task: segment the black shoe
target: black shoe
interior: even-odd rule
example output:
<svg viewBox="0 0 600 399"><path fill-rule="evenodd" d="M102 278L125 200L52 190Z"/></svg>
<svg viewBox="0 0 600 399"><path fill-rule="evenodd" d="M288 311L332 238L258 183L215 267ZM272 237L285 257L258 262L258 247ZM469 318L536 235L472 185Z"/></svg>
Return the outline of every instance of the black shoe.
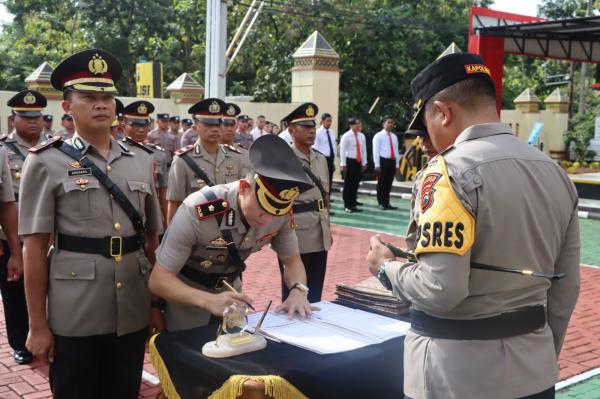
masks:
<svg viewBox="0 0 600 399"><path fill-rule="evenodd" d="M355 204L356 206L360 206L364 205L364 204L358 201L356 201Z"/></svg>
<svg viewBox="0 0 600 399"><path fill-rule="evenodd" d="M330 211L329 214L329 216L334 216L335 214L335 213Z"/></svg>
<svg viewBox="0 0 600 399"><path fill-rule="evenodd" d="M354 209L355 208L345 208L345 212L348 213L353 213L355 212Z"/></svg>
<svg viewBox="0 0 600 399"><path fill-rule="evenodd" d="M387 206L386 204L385 209L390 210L397 210L398 208L399 207L388 205Z"/></svg>
<svg viewBox="0 0 600 399"><path fill-rule="evenodd" d="M32 354L29 351L25 350L18 350L14 351L13 356L14 359L17 364L29 364L32 362L33 358Z"/></svg>
<svg viewBox="0 0 600 399"><path fill-rule="evenodd" d="M386 210L389 208L383 205L379 205L378 208L381 210Z"/></svg>

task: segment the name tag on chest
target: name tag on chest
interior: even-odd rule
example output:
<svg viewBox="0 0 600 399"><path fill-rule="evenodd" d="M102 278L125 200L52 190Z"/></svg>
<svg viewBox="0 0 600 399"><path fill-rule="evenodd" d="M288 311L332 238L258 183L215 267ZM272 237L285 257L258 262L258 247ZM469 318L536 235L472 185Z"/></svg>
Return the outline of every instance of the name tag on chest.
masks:
<svg viewBox="0 0 600 399"><path fill-rule="evenodd" d="M68 170L68 176L72 177L73 176L91 175L92 173L91 168L80 168L76 169Z"/></svg>

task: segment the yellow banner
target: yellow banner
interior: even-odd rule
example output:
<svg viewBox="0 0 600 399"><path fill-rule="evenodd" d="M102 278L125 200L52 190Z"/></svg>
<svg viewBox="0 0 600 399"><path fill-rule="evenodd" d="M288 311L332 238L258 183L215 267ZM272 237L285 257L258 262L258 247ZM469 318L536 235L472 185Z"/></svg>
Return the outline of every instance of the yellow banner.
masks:
<svg viewBox="0 0 600 399"><path fill-rule="evenodd" d="M157 62L145 62L136 64L136 97L145 98L162 98L162 64Z"/></svg>

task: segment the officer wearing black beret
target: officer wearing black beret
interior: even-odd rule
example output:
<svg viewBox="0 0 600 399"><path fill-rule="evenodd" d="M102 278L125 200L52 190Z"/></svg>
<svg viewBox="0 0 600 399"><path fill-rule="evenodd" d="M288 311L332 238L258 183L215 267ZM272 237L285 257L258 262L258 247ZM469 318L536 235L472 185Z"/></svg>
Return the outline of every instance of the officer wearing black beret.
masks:
<svg viewBox="0 0 600 399"><path fill-rule="evenodd" d="M44 126L43 130L43 134L46 135L53 135L54 133L53 128L52 130L53 119L53 115L47 114L46 114L42 116Z"/></svg>
<svg viewBox="0 0 600 399"><path fill-rule="evenodd" d="M296 312L303 316L311 313L312 309L307 299L306 274L299 254L297 239L293 229L290 214L295 199L313 186L290 147L278 137L269 135L259 138L250 148L250 159L255 172L238 181L204 188L189 195L178 209L157 252L157 262L150 278L150 287L153 292L168 301L165 314L168 331L191 328L207 324L211 316L222 317L224 308L234 302L251 302L250 298L243 294L232 293L220 283L224 280L240 290L244 262L252 253L269 244L286 265L284 277L286 285L291 291L289 296L278 309L287 312L290 316Z"/></svg>
<svg viewBox="0 0 600 399"><path fill-rule="evenodd" d="M137 398L140 386L145 344L151 317L160 319L160 311L151 311L151 297L146 284L162 228L160 211L153 179L153 161L147 152L111 138L110 128L116 116L115 83L122 74L121 64L112 54L99 49L90 49L73 54L61 62L51 74L51 83L55 89L63 91L62 109L72 117L77 131L67 142L57 136L31 149L24 166L20 194L19 231L25 242L24 266L30 330L27 342L28 349L43 362L50 362L50 384L55 398ZM48 258L48 243L52 235L54 246Z"/></svg>
<svg viewBox="0 0 600 399"><path fill-rule="evenodd" d="M414 78L410 85L418 107L409 128L427 132L437 155L429 161L416 188L413 216L417 218L416 236L412 241L415 261L407 263L399 260L374 236L367 260L371 272L397 296L411 303L411 327L405 338L404 394L413 399L445 397L462 398L554 398L554 386L558 377L558 356L579 291L579 237L576 190L560 167L540 151L515 136L510 126L499 122L495 87L490 71L478 54L458 53L440 58L429 65Z"/></svg>
<svg viewBox="0 0 600 399"><path fill-rule="evenodd" d="M163 148L166 150L168 157L168 163L170 164L175 152L179 148L180 138L177 134L173 134L170 127L171 123L177 123L177 131L178 129L179 121L175 122L171 122L171 116L167 113L157 113L157 128L153 130L147 135L150 142Z"/></svg>

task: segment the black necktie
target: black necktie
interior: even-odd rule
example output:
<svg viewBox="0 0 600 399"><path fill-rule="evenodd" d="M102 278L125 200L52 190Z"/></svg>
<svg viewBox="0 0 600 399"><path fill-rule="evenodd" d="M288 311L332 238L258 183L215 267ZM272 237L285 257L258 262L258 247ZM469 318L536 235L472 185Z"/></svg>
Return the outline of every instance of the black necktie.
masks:
<svg viewBox="0 0 600 399"><path fill-rule="evenodd" d="M326 128L326 133L328 141L330 152L330 156L328 157L334 157L334 151L331 139L329 134L329 130L327 129Z"/></svg>

